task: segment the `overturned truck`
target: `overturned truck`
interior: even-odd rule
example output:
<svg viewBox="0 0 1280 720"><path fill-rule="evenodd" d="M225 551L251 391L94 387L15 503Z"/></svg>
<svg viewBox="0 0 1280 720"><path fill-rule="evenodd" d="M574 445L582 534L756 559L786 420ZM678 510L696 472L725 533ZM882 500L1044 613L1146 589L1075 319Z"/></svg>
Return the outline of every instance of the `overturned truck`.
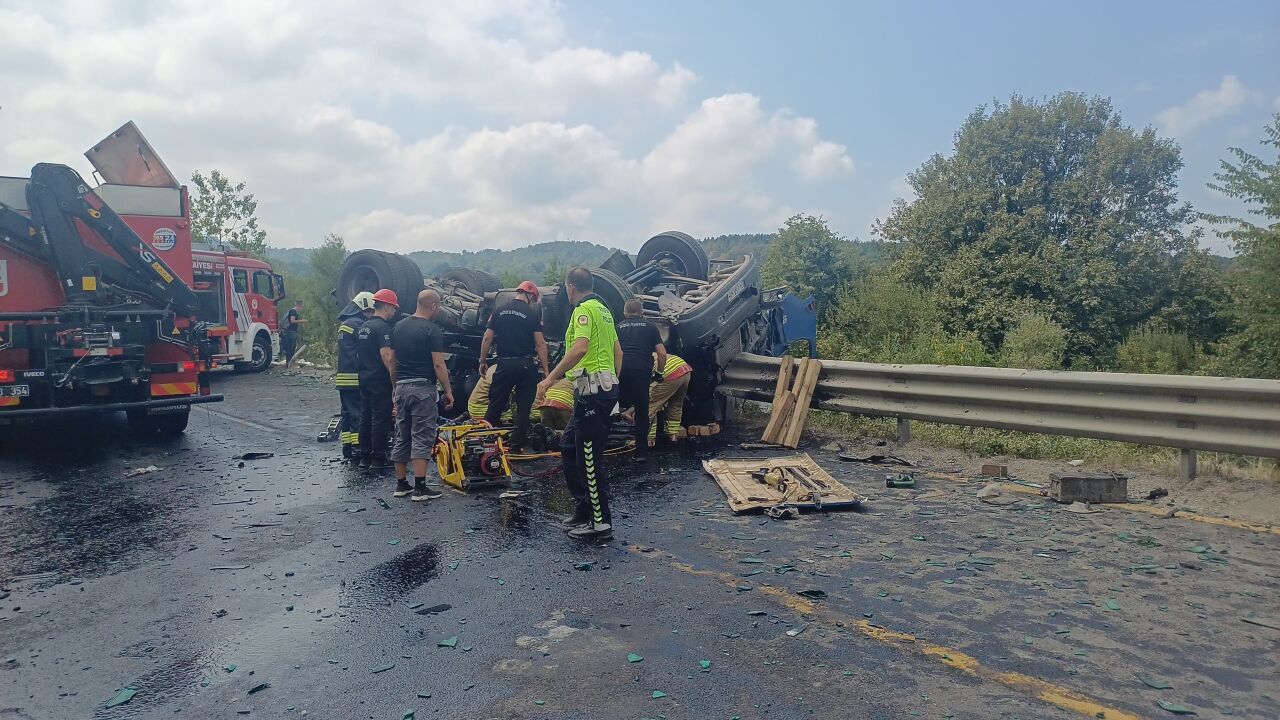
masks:
<svg viewBox="0 0 1280 720"><path fill-rule="evenodd" d="M714 393L726 366L741 352L769 355L781 354L795 341L806 340L812 352L817 327L812 298L798 299L783 288L761 289L758 261L751 255L733 260L709 259L701 243L684 233L671 230L648 239L634 258L617 250L601 266L590 268L595 280L595 292L620 320L624 301L635 297L643 302L645 315L657 325L668 349L688 361L694 370L684 413L685 425L705 424L723 419L723 410ZM515 289L503 287L493 275L476 268L451 268L438 277L425 277L412 259L399 254L363 249L349 256L340 271L335 296L341 306L359 292L392 288L407 306L423 288L433 288L444 298L436 321L444 330L453 386L468 392L474 384L481 339L493 310L515 299ZM571 307L563 284L540 287L540 312L553 359L560 354Z"/></svg>

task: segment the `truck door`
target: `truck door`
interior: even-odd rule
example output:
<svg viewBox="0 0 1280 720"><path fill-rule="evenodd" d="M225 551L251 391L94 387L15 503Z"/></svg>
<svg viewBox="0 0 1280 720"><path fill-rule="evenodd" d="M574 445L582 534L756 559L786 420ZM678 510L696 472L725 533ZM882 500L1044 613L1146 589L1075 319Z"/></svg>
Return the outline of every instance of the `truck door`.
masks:
<svg viewBox="0 0 1280 720"><path fill-rule="evenodd" d="M273 274L266 270L254 269L252 277L252 291L247 297L248 302L254 321L263 323L272 331L277 330L276 319L276 310L274 302L276 293L276 287Z"/></svg>

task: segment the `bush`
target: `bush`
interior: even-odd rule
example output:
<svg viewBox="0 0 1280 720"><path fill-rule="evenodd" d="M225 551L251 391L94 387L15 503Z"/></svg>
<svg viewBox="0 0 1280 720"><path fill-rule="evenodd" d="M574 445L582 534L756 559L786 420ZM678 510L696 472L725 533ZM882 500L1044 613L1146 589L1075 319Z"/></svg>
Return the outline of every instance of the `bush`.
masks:
<svg viewBox="0 0 1280 720"><path fill-rule="evenodd" d="M1002 362L1006 367L1029 369L1062 369L1067 342L1066 330L1046 316L1039 313L1028 313L1021 318L1011 331L1006 333L1000 353Z"/></svg>
<svg viewBox="0 0 1280 720"><path fill-rule="evenodd" d="M1204 358L1186 334L1170 332L1159 327L1142 327L1130 334L1116 350L1115 369L1121 372L1167 374L1192 374L1202 366Z"/></svg>

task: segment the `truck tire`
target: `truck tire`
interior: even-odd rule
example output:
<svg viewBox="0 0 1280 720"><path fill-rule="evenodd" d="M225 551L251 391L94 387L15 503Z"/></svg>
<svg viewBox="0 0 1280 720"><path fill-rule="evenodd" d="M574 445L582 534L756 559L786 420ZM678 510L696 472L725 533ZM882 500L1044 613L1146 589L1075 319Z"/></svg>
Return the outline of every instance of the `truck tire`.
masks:
<svg viewBox="0 0 1280 720"><path fill-rule="evenodd" d="M256 373L264 371L270 367L273 357L272 343L268 335L260 332L255 337L252 349L251 359L246 365L246 371Z"/></svg>
<svg viewBox="0 0 1280 720"><path fill-rule="evenodd" d="M710 263L702 244L685 233L676 231L669 231L654 236L647 240L641 248L636 259L636 266L639 267L656 260L676 274L704 281L709 277Z"/></svg>
<svg viewBox="0 0 1280 720"><path fill-rule="evenodd" d="M374 292L384 288L390 289L397 294L402 307L412 310L414 300L423 287L422 275L413 261L401 255L374 250L359 250L347 257L340 270L335 295L335 301L339 309L345 307L356 294L363 291Z"/></svg>
<svg viewBox="0 0 1280 720"><path fill-rule="evenodd" d="M634 295L626 281L615 273L601 268L589 268L594 280L594 293L603 301L615 318L615 322L623 317L623 307L626 301L634 297Z"/></svg>
<svg viewBox="0 0 1280 720"><path fill-rule="evenodd" d="M189 421L190 408L188 407L182 412L157 415L150 415L143 409L126 411L126 417L129 428L134 434L144 437L155 436L171 437L184 433Z"/></svg>
<svg viewBox="0 0 1280 720"><path fill-rule="evenodd" d="M473 294L481 296L489 292L496 292L501 290L501 283L492 275L482 270L460 267L455 267L447 269L440 279L456 282Z"/></svg>

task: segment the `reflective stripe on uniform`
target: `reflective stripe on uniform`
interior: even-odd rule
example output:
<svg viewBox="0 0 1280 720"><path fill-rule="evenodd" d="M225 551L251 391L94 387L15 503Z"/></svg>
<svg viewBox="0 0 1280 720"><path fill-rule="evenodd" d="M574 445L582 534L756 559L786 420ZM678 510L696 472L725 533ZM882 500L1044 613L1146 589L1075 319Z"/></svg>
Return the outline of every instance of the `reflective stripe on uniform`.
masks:
<svg viewBox="0 0 1280 720"><path fill-rule="evenodd" d="M573 394L571 384L562 381L554 385L546 390L545 397L544 407L555 407L563 409L572 409L573 405Z"/></svg>
<svg viewBox="0 0 1280 720"><path fill-rule="evenodd" d="M352 372L340 372L335 374L335 386L339 388L355 388L359 387L359 378L358 373Z"/></svg>
<svg viewBox="0 0 1280 720"><path fill-rule="evenodd" d="M667 364L663 371L664 382L676 379L692 372L691 366L681 358L673 354L667 354Z"/></svg>
<svg viewBox="0 0 1280 720"><path fill-rule="evenodd" d="M339 332L351 334L355 334L355 329L348 325L344 324L340 324L338 327Z"/></svg>
<svg viewBox="0 0 1280 720"><path fill-rule="evenodd" d="M341 444L348 445L359 445L359 436L358 432L341 432L339 437L340 437Z"/></svg>

